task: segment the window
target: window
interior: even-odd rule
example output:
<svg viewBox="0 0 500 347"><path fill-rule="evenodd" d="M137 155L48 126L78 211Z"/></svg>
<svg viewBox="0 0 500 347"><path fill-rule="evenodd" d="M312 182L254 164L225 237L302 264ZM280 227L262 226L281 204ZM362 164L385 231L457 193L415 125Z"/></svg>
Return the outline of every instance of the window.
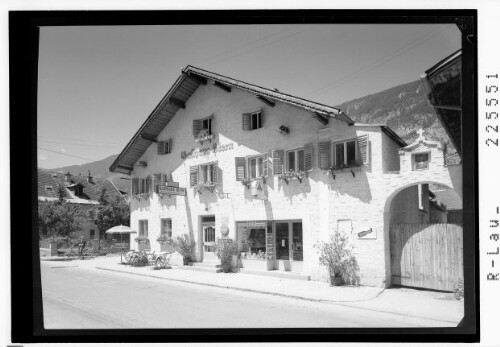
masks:
<svg viewBox="0 0 500 347"><path fill-rule="evenodd" d="M211 116L206 118L193 120L193 135L196 139L199 135L201 131L205 130L209 134L207 135L212 135L213 115Z"/></svg>
<svg viewBox="0 0 500 347"><path fill-rule="evenodd" d="M157 154L159 155L163 155L170 154L172 151L172 139L170 139L166 141L158 141L157 144Z"/></svg>
<svg viewBox="0 0 500 347"><path fill-rule="evenodd" d="M94 239L95 237L95 230L94 229L90 229L90 239Z"/></svg>
<svg viewBox="0 0 500 347"><path fill-rule="evenodd" d="M148 237L148 220L139 220L139 236L143 236Z"/></svg>
<svg viewBox="0 0 500 347"><path fill-rule="evenodd" d="M335 161L334 159L335 166L347 165L356 163L357 157L356 144L356 140L352 140L348 141L335 143Z"/></svg>
<svg viewBox="0 0 500 347"><path fill-rule="evenodd" d="M140 186L139 187L140 191L138 192L141 194L149 194L150 188L150 178L148 177L144 178L141 178L139 182Z"/></svg>
<svg viewBox="0 0 500 347"><path fill-rule="evenodd" d="M248 158L248 177L253 178L258 178L262 176L263 174L263 158L262 156L258 156L256 157L252 157Z"/></svg>
<svg viewBox="0 0 500 347"><path fill-rule="evenodd" d="M201 184L209 182L216 183L217 183L217 163L208 163L210 164L199 165L198 183Z"/></svg>
<svg viewBox="0 0 500 347"><path fill-rule="evenodd" d="M212 134L212 117L207 118L203 119L202 120L202 130L208 130L208 133L209 135Z"/></svg>
<svg viewBox="0 0 500 347"><path fill-rule="evenodd" d="M428 169L429 161L429 153L421 153L417 154L413 154L413 170L423 170Z"/></svg>
<svg viewBox="0 0 500 347"><path fill-rule="evenodd" d="M161 219L161 233L162 235L166 235L168 237L172 237L172 221L169 217L168 219Z"/></svg>
<svg viewBox="0 0 500 347"><path fill-rule="evenodd" d="M243 113L242 118L242 122L243 130L252 130L262 128L262 111L255 111L257 112L249 113Z"/></svg>
<svg viewBox="0 0 500 347"><path fill-rule="evenodd" d="M286 156L287 160L287 164L286 165L287 171L304 171L305 169L304 153L304 149L298 149L294 150L288 151Z"/></svg>

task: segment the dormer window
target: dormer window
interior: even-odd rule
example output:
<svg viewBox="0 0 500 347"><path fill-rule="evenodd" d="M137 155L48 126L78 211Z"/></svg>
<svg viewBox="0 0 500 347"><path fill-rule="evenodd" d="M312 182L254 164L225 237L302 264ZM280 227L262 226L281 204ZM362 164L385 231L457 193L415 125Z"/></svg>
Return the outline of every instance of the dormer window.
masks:
<svg viewBox="0 0 500 347"><path fill-rule="evenodd" d="M79 197L83 195L83 190L81 186L76 186L75 189L75 195Z"/></svg>

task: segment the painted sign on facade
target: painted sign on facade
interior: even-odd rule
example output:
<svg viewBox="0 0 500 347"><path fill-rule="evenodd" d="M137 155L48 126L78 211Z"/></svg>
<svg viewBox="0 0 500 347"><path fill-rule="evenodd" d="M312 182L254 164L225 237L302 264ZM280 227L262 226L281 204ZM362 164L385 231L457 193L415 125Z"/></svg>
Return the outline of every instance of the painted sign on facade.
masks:
<svg viewBox="0 0 500 347"><path fill-rule="evenodd" d="M160 194L177 195L186 196L186 188L182 188L169 186L165 185L160 185L158 188L158 193Z"/></svg>
<svg viewBox="0 0 500 347"><path fill-rule="evenodd" d="M195 149L194 148L189 151L190 152L184 151L181 152L181 158L184 159L192 159L197 158L201 156L207 156L211 154L217 154L217 153L233 149L233 143L223 144L213 143L212 148L208 147Z"/></svg>

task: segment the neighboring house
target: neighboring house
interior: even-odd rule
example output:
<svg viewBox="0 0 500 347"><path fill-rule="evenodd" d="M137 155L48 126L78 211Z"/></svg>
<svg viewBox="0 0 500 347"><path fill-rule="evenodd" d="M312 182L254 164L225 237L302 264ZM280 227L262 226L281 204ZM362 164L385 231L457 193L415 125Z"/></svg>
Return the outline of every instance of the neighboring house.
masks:
<svg viewBox="0 0 500 347"><path fill-rule="evenodd" d="M64 199L67 203L78 204L80 208L88 214L89 218L85 223L82 229L74 234L75 237L83 236L88 239L96 239L111 238L111 235L105 235L103 230L101 232L92 220L96 215L99 197L102 189L106 189L107 195L112 199L117 197L123 199L122 195L110 181L106 179L99 179L95 178L90 175L86 176L74 175L48 171L43 169L38 169L38 201L55 201L59 199L59 187L63 187L63 195Z"/></svg>
<svg viewBox="0 0 500 347"><path fill-rule="evenodd" d="M462 121L461 89L462 51L460 49L439 62L425 72L420 78L424 83L429 94L429 99L431 104L435 110L439 120L443 126L456 149L458 154L462 157L462 145L461 141Z"/></svg>
<svg viewBox="0 0 500 347"><path fill-rule="evenodd" d="M314 245L338 230L348 234L359 266L361 284L389 286L391 282L391 248L389 229L392 223L410 223L429 207L429 183L442 184L461 192L461 166L444 166L443 148L440 143L426 140L422 131L415 143L408 145L387 126L355 123L339 109L188 66L146 120L110 167L110 171L131 175L131 227L149 238L152 250L159 250L160 246L155 240L162 232L174 237L186 233L196 239L196 262L215 262L214 243L218 237L230 237L239 244L243 271L287 271L317 280L327 280L328 274L320 264Z"/></svg>

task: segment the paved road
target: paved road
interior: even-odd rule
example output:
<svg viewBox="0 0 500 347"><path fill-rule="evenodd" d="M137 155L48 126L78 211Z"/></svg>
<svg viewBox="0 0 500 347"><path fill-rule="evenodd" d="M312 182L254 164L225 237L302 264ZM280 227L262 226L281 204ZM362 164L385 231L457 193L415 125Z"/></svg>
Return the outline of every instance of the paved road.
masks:
<svg viewBox="0 0 500 347"><path fill-rule="evenodd" d="M163 328L239 328L288 327L410 327L453 326L442 321L437 321L333 304L312 302L301 300L183 283L116 273L93 269L85 269L58 262L42 262L41 270L44 313L44 324L46 329L78 329Z"/></svg>

